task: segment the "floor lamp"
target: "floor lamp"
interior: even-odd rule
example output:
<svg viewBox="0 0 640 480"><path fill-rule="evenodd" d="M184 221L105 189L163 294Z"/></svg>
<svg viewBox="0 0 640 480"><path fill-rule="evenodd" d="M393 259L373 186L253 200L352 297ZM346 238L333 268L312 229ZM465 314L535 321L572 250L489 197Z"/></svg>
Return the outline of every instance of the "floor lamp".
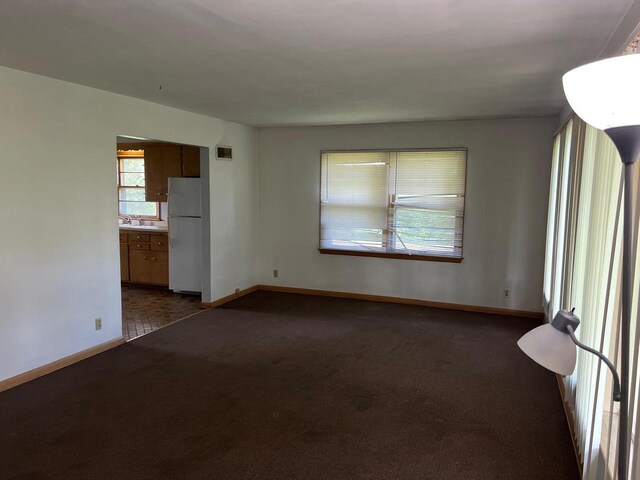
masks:
<svg viewBox="0 0 640 480"><path fill-rule="evenodd" d="M627 454L629 446L627 427L629 394L628 384L629 376L630 323L632 290L632 225L633 169L640 153L640 97L631 83L640 79L640 55L626 55L596 62L579 67L565 74L563 78L564 91L570 105L578 116L591 125L604 131L614 143L624 165L624 198L622 272L622 294L620 379L614 365L601 353L579 342L573 333L579 324L579 319L571 312L559 311L552 321L529 332L518 341L519 348L534 360L546 368L563 375L570 375L575 367L577 346L598 356L612 372L614 383L613 396L620 404L618 447L618 480L627 480Z"/></svg>

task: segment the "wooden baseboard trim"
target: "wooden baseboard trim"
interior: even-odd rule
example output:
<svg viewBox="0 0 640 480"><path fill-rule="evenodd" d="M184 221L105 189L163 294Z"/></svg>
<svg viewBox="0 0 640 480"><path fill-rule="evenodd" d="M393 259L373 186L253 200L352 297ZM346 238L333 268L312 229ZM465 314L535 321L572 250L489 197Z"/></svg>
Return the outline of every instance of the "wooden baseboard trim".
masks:
<svg viewBox="0 0 640 480"><path fill-rule="evenodd" d="M543 312L528 311L479 306L438 302L416 299L345 292L279 286L269 285L258 285L256 289L261 290L279 292L344 298L382 302L422 306L436 308L465 311L477 313L484 313L497 315L514 316L538 319L542 320L545 317Z"/></svg>
<svg viewBox="0 0 640 480"><path fill-rule="evenodd" d="M258 290L331 297L413 305L454 310L501 315L515 316L539 319L545 318L543 312L537 312L468 305L445 303L416 299L335 291L300 288L270 285L255 285L209 303L201 303L201 307L212 308L220 306ZM68 356L37 368L7 379L0 381L0 392L4 391L45 375L125 343L125 338L121 337ZM573 436L573 430L570 419L570 414L563 399L567 416ZM184 318L197 314L197 312Z"/></svg>
<svg viewBox="0 0 640 480"><path fill-rule="evenodd" d="M568 401L565 398L565 394L564 383L561 375L555 374L567 422L568 428L569 429L576 460L580 474L580 478L582 478L583 470L583 466L577 440L575 424L575 420Z"/></svg>
<svg viewBox="0 0 640 480"><path fill-rule="evenodd" d="M259 289L259 285L255 285L248 288L239 291L216 300L212 302L205 302L201 303L201 306L207 308L213 308L218 307L238 298L242 297Z"/></svg>
<svg viewBox="0 0 640 480"><path fill-rule="evenodd" d="M65 357L50 363L23 373L13 377L0 381L0 392L4 391L30 381L48 374L65 367L73 364L110 349L116 347L125 343L124 337L120 337Z"/></svg>

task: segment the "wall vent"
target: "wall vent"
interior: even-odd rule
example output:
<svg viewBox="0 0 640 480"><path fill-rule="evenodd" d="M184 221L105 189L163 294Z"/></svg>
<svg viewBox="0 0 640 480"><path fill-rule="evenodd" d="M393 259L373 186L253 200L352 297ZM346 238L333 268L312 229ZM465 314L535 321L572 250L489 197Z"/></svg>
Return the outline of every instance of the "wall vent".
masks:
<svg viewBox="0 0 640 480"><path fill-rule="evenodd" d="M229 146L217 145L216 148L216 157L217 159L228 160L232 160L232 148Z"/></svg>

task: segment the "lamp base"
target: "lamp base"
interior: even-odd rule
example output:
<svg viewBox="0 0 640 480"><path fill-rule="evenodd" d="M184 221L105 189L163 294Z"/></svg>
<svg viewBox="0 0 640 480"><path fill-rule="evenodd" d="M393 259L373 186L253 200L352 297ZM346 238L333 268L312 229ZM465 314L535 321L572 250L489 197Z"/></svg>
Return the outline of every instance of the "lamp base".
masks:
<svg viewBox="0 0 640 480"><path fill-rule="evenodd" d="M636 162L640 154L640 125L632 125L605 129L604 131L611 139L615 145L621 157L622 162L626 164L632 164Z"/></svg>

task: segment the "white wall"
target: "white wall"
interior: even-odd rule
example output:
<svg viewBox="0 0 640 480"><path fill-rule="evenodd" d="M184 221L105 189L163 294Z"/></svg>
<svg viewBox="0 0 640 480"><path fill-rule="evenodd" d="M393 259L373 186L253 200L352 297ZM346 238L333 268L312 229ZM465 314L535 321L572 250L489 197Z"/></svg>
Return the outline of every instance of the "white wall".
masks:
<svg viewBox="0 0 640 480"><path fill-rule="evenodd" d="M494 120L325 127L265 128L258 131L259 171L259 283L266 284L393 296L462 304L535 311L541 311L541 298L552 138L557 122L555 118ZM423 147L468 147L467 186L464 239L464 260L461 264L318 254L320 150L332 149L419 148ZM511 288L511 299L503 299L504 287ZM279 278L273 278L272 269L279 269Z"/></svg>
<svg viewBox="0 0 640 480"><path fill-rule="evenodd" d="M213 156L218 143L234 146L234 162L210 159L211 241L211 292L204 292L206 298L215 299L256 284L257 186L256 131L251 128L110 93L0 67L0 215L2 232L0 242L0 381L66 356L121 336L121 324L117 211L114 167L116 135L124 134L209 147ZM93 325L95 317L103 317L103 330L96 332Z"/></svg>
<svg viewBox="0 0 640 480"><path fill-rule="evenodd" d="M211 287L203 293L205 300L213 300L258 283L397 296L446 302L540 311L540 303L552 134L557 122L553 119L529 119L353 126L259 129L247 127L53 79L0 67L0 140L2 160L0 179L0 209L2 225L0 244L0 381L121 336L117 215L114 163L115 136L124 134L208 147L212 157L217 143L234 146L233 162L209 159L211 265L205 265ZM442 147L465 146L469 149L464 262L458 264L322 255L317 252L318 232L319 150L328 149ZM95 332L93 320L103 318L103 330ZM512 288L511 300L502 299L502 288ZM279 269L279 279L272 279L271 270Z"/></svg>

